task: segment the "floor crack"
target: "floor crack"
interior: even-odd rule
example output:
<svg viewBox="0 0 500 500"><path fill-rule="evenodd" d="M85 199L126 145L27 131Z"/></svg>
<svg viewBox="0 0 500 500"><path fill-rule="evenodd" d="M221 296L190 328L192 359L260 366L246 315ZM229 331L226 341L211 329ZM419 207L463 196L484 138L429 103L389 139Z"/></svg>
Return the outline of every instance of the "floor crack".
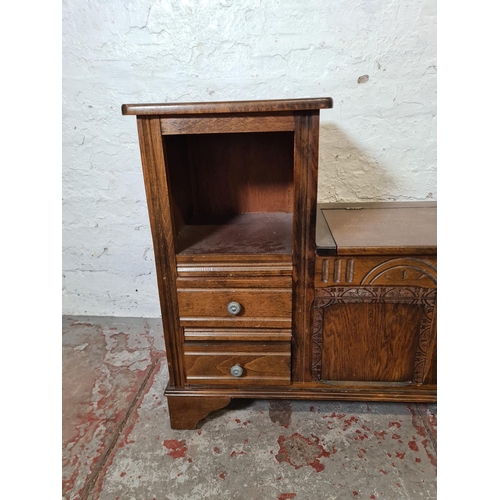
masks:
<svg viewBox="0 0 500 500"><path fill-rule="evenodd" d="M114 449L123 431L127 425L133 412L142 396L149 381L154 372L154 370L161 358L157 357L153 362L141 385L129 407L125 415L118 425L114 432L106 451L99 459L94 469L85 482L80 499L83 500L88 500L89 496L92 492L110 455Z"/></svg>
<svg viewBox="0 0 500 500"><path fill-rule="evenodd" d="M416 410L421 419L432 447L435 453L437 454L437 444L436 440L434 436L434 432L427 420L427 407L420 404L415 404Z"/></svg>

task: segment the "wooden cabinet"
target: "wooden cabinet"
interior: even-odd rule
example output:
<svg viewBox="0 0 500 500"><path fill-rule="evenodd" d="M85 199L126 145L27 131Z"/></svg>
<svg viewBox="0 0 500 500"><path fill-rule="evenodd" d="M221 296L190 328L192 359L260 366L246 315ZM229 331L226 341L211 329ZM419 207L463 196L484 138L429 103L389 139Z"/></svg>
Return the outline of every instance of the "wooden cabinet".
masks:
<svg viewBox="0 0 500 500"><path fill-rule="evenodd" d="M192 428L212 410L225 406L233 397L431 401L435 399L434 354L435 344L435 245L406 243L399 234L382 236L381 247L372 241L366 228L365 211L357 211L357 219L328 207L318 210L320 236L316 237L319 110L333 106L330 98L292 100L209 103L123 105L123 114L137 115L140 148L155 254L159 292L170 378L167 394L172 428ZM391 228L396 214L403 224L410 214L394 212L389 216ZM357 223L355 230L345 225Z"/></svg>
<svg viewBox="0 0 500 500"><path fill-rule="evenodd" d="M382 383L388 387L400 385L410 389L416 386L436 384L436 326L437 270L436 247L436 208L434 203L375 203L369 204L322 205L319 211L321 222L326 228L326 239L317 251L315 282L315 300L313 312L313 379L320 381L349 381L359 383Z"/></svg>

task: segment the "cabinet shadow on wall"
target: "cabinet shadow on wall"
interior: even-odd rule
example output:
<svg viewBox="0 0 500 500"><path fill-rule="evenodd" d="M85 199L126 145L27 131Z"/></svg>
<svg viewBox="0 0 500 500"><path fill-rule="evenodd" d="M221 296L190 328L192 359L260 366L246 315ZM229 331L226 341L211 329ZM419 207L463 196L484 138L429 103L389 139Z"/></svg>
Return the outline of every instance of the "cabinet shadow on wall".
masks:
<svg viewBox="0 0 500 500"><path fill-rule="evenodd" d="M401 181L377 158L372 155L340 127L332 123L322 123L320 130L318 197L319 202L402 201L407 198L398 193L401 189ZM382 147L382 151L391 148L390 138L386 138Z"/></svg>

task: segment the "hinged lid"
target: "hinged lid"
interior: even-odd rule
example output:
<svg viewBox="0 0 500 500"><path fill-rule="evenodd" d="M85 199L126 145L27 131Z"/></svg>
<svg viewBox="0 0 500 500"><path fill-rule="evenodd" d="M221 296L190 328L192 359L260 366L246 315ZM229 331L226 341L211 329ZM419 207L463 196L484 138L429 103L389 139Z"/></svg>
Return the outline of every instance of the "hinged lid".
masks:
<svg viewBox="0 0 500 500"><path fill-rule="evenodd" d="M424 255L437 254L437 204L433 202L410 202L406 203L386 202L379 203L354 203L320 204L318 208L318 219L316 240L318 255L375 255L388 254L407 255L411 254Z"/></svg>

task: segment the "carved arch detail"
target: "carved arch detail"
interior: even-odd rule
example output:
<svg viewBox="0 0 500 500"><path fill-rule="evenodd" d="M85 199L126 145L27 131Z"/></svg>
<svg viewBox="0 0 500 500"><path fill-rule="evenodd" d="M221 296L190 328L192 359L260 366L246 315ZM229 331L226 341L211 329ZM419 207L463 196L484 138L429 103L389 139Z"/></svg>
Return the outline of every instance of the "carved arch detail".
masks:
<svg viewBox="0 0 500 500"><path fill-rule="evenodd" d="M396 271L400 271L402 274L402 279L404 279L407 271L413 271L421 274L421 276L416 278L417 279L428 278L435 286L437 283L437 270L435 266L423 260L412 258L396 258L384 262L371 269L364 277L361 281L361 284L373 284L383 276Z"/></svg>

